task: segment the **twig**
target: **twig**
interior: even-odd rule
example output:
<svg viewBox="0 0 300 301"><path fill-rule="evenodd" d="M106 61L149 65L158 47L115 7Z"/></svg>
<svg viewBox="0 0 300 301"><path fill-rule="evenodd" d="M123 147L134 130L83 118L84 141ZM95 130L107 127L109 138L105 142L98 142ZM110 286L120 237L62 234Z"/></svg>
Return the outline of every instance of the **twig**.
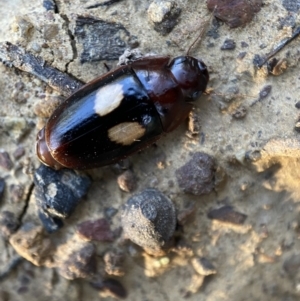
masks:
<svg viewBox="0 0 300 301"><path fill-rule="evenodd" d="M0 43L0 61L7 65L29 73L37 77L46 83L54 89L59 91L62 95L66 96L70 95L80 88L83 84L82 82L55 68L47 64L42 58L25 51L23 48L8 42Z"/></svg>
<svg viewBox="0 0 300 301"><path fill-rule="evenodd" d="M261 62L257 65L259 69L260 68L272 57L281 50L287 45L300 35L300 27L298 27L293 33L291 37L286 38L279 43L279 44L275 46L273 50L266 55L262 62Z"/></svg>

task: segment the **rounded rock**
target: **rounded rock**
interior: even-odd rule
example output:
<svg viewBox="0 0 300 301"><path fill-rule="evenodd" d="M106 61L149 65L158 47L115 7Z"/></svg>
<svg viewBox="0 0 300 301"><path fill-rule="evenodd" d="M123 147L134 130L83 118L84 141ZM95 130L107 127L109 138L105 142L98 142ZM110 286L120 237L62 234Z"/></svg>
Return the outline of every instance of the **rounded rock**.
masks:
<svg viewBox="0 0 300 301"><path fill-rule="evenodd" d="M205 153L199 152L193 153L193 155L191 160L181 167L175 171L176 176L179 186L184 192L193 194L194 195L201 195L210 193L215 187L215 178L216 170L217 166L214 158Z"/></svg>
<svg viewBox="0 0 300 301"><path fill-rule="evenodd" d="M122 224L125 236L131 240L131 241L145 249L149 253L154 254L161 251L165 245L171 238L175 230L176 222L176 217L174 205L168 198L159 191L155 189L147 189L142 192L130 198L124 208L122 214Z"/></svg>

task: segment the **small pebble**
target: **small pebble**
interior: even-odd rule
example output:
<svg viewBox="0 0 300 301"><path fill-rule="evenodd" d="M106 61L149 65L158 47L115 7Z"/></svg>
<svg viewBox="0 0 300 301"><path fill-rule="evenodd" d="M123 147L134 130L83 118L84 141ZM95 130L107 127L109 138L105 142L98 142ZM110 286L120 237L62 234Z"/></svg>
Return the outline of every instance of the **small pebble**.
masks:
<svg viewBox="0 0 300 301"><path fill-rule="evenodd" d="M34 177L36 202L39 210L44 211L48 214L53 217L64 219L70 215L86 193L91 183L90 178L83 174L78 174L71 170L65 169L58 171L56 171L42 164L35 172Z"/></svg>
<svg viewBox="0 0 300 301"><path fill-rule="evenodd" d="M37 53L37 54L41 52L41 45L38 43L37 42L33 42L31 45L31 51Z"/></svg>
<svg viewBox="0 0 300 301"><path fill-rule="evenodd" d="M20 117L4 116L5 117L0 117L1 131L5 132L10 138L11 139L17 143L33 128L34 124L31 122L27 121L24 117Z"/></svg>
<svg viewBox="0 0 300 301"><path fill-rule="evenodd" d="M260 50L261 49L265 49L267 46L267 44L263 43L259 45Z"/></svg>
<svg viewBox="0 0 300 301"><path fill-rule="evenodd" d="M117 181L120 189L126 192L132 192L136 189L137 183L136 178L134 174L131 170L127 170L117 177Z"/></svg>
<svg viewBox="0 0 300 301"><path fill-rule="evenodd" d="M119 57L119 62L118 60L117 66L126 65L127 65L138 59L140 59L145 56L141 51L141 50L137 48L138 49L126 49L123 54ZM125 160L127 160L126 158Z"/></svg>
<svg viewBox="0 0 300 301"><path fill-rule="evenodd" d="M108 18L97 18L96 15L92 16L91 14L80 14L73 19L75 24L73 31L74 38L81 47L77 51L78 58L81 63L89 62L92 63L96 61L103 60L109 61L114 60L118 60L119 56L123 54L126 48L129 48L129 44L134 44L136 39L130 35L129 30L121 24L121 19L119 18L119 22L114 22Z"/></svg>
<svg viewBox="0 0 300 301"><path fill-rule="evenodd" d="M294 129L298 132L300 132L300 121L297 121L295 124Z"/></svg>
<svg viewBox="0 0 300 301"><path fill-rule="evenodd" d="M244 48L249 47L249 44L243 41L241 43L241 47Z"/></svg>
<svg viewBox="0 0 300 301"><path fill-rule="evenodd" d="M247 217L248 216L244 214L233 210L233 207L229 206L224 206L218 209L214 209L208 212L207 217L208 215L208 218L224 222L237 225L240 225L244 223Z"/></svg>
<svg viewBox="0 0 300 301"><path fill-rule="evenodd" d="M55 39L59 32L59 26L56 24L49 24L45 23L43 27L43 36L44 40L49 41Z"/></svg>
<svg viewBox="0 0 300 301"><path fill-rule="evenodd" d="M200 122L198 114L193 110L189 113L188 122L188 132L189 136L198 135L201 129L201 122Z"/></svg>
<svg viewBox="0 0 300 301"><path fill-rule="evenodd" d="M193 267L198 274L201 275L206 276L214 274L218 273L217 272L215 268L211 262L207 259L203 257L199 257L201 258L193 258L191 262Z"/></svg>
<svg viewBox="0 0 300 301"><path fill-rule="evenodd" d="M262 4L263 6L262 0L250 0L252 1L244 0L225 0L227 1L221 0L208 0L207 5L208 9L213 13L215 17L225 22L229 27L234 28L239 27L243 27L252 20L256 13L260 11Z"/></svg>
<svg viewBox="0 0 300 301"><path fill-rule="evenodd" d="M199 152L195 152L191 160L184 165L175 172L176 176L179 186L184 192L189 193L196 195L201 195L210 193L214 188L215 185L214 178L216 167L215 161L212 157L207 154Z"/></svg>
<svg viewBox="0 0 300 301"><path fill-rule="evenodd" d="M110 242L114 240L114 236L112 231L111 231L109 223L106 219L102 218L103 219L99 219L92 221L86 221L79 224L78 223L77 230L78 234L83 238L87 240L101 241L104 242Z"/></svg>
<svg viewBox="0 0 300 301"><path fill-rule="evenodd" d="M247 52L240 52L237 57L238 60L240 60L244 59L245 55L246 57Z"/></svg>
<svg viewBox="0 0 300 301"><path fill-rule="evenodd" d="M154 25L154 29L162 35L166 35L172 31L172 30L178 22L178 17L180 16L181 10L178 6L177 2L173 1L164 1L154 0L150 5L148 9L148 20Z"/></svg>
<svg viewBox="0 0 300 301"><path fill-rule="evenodd" d="M245 160L252 163L255 162L259 161L260 160L262 156L260 151L258 150L254 150L252 151L247 151L245 155Z"/></svg>
<svg viewBox="0 0 300 301"><path fill-rule="evenodd" d="M298 101L295 105L296 108L299 109L300 109L300 101Z"/></svg>
<svg viewBox="0 0 300 301"><path fill-rule="evenodd" d="M79 249L73 252L69 255L67 260L60 266L59 271L60 275L67 279L72 280L79 278L84 278L93 276L96 272L97 267L96 262L96 249L94 245L89 243Z"/></svg>
<svg viewBox="0 0 300 301"><path fill-rule="evenodd" d="M236 44L234 40L230 39L226 39L221 47L221 50L234 50L236 48Z"/></svg>
<svg viewBox="0 0 300 301"><path fill-rule="evenodd" d="M9 241L12 246L18 254L35 265L39 266L43 265L46 261L50 259L53 251L53 247L51 241L46 235L42 226L37 225L32 222L28 222L23 224L19 229L10 236Z"/></svg>
<svg viewBox="0 0 300 301"><path fill-rule="evenodd" d="M24 156L25 152L25 148L21 145L19 145L15 151L14 150L13 155L14 159L18 160L19 159L23 156Z"/></svg>
<svg viewBox="0 0 300 301"><path fill-rule="evenodd" d="M236 109L232 114L232 117L236 119L242 119L246 116L247 110L245 106L242 105L237 108Z"/></svg>
<svg viewBox="0 0 300 301"><path fill-rule="evenodd" d="M10 198L12 203L16 203L20 202L23 198L24 192L25 189L23 185L12 184L9 188L9 192Z"/></svg>
<svg viewBox="0 0 300 301"><path fill-rule="evenodd" d="M265 58L260 56L261 55L255 54L253 60L253 62L254 66L258 67L262 65L265 60Z"/></svg>
<svg viewBox="0 0 300 301"><path fill-rule="evenodd" d="M0 150L0 166L5 169L7 170L11 170L13 166L13 164L8 153L7 152L2 150L1 152Z"/></svg>
<svg viewBox="0 0 300 301"><path fill-rule="evenodd" d="M267 62L267 69L269 73L275 76L281 75L287 68L287 60L285 59L281 59L279 60L275 58L272 58L271 60Z"/></svg>
<svg viewBox="0 0 300 301"><path fill-rule="evenodd" d="M271 85L267 85L265 86L264 86L262 90L259 93L259 100L261 100L267 97L270 93L272 89L272 86Z"/></svg>

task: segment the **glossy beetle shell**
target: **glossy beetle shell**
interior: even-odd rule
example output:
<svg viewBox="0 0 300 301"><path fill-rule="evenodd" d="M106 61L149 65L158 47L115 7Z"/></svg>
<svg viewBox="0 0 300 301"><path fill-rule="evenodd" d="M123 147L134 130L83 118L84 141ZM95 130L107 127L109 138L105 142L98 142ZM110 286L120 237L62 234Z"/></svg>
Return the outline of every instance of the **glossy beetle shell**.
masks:
<svg viewBox="0 0 300 301"><path fill-rule="evenodd" d="M92 168L111 164L120 160L137 151L150 145L159 138L165 132L169 132L176 128L187 116L192 108L191 102L200 96L205 90L209 77L205 64L201 61L189 56L178 57L171 60L167 56L161 57L147 57L138 60L129 65L122 66L88 83L72 95L62 104L54 112L38 135L36 149L39 159L45 164L56 169L64 168L81 169Z"/></svg>

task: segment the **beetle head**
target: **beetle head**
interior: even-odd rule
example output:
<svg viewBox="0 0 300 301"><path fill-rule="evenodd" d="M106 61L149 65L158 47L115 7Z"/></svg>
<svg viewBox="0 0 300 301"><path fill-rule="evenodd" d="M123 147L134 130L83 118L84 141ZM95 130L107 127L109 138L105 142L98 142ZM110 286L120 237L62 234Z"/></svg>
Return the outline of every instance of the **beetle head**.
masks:
<svg viewBox="0 0 300 301"><path fill-rule="evenodd" d="M208 71L206 65L202 61L190 56L182 56L174 58L170 63L169 67L172 74L182 91L184 97L188 102L196 100L205 90L209 79Z"/></svg>

